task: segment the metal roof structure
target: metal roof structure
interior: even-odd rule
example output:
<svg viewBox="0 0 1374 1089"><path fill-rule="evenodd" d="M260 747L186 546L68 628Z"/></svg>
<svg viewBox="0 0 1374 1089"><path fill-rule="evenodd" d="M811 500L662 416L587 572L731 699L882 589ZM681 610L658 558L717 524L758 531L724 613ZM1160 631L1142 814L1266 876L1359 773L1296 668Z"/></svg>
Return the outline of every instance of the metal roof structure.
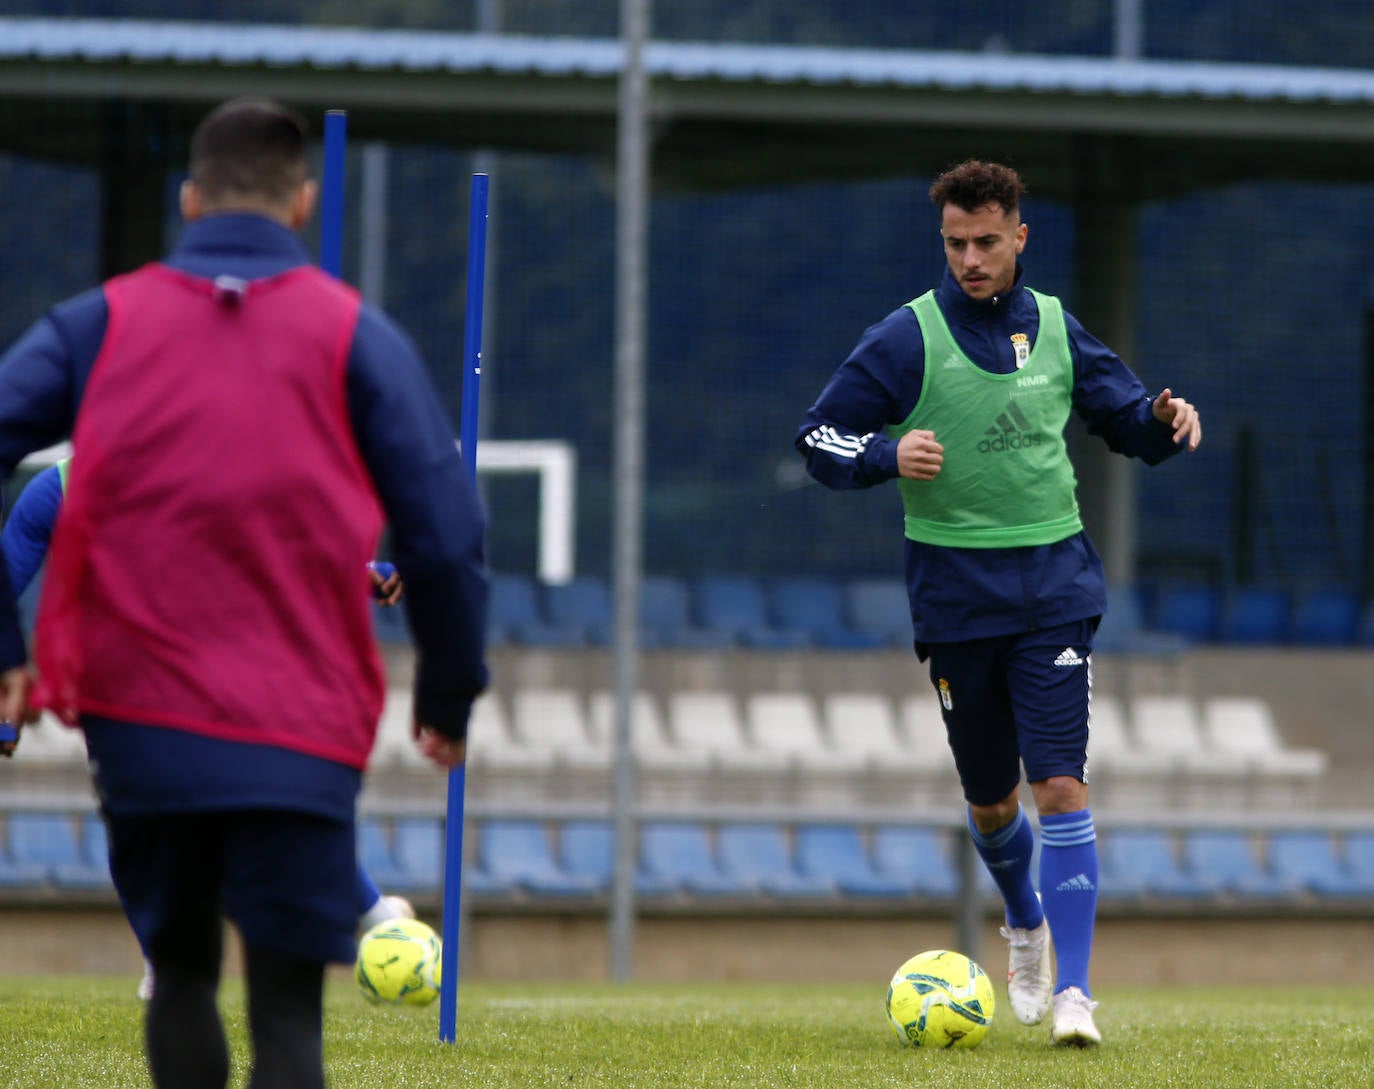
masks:
<svg viewBox="0 0 1374 1089"><path fill-rule="evenodd" d="M943 51L896 51L655 41L645 57L652 84L655 177L660 184L710 188L811 179L929 173L970 154L1015 161L1036 192L1073 200L1090 174L1092 188L1133 200L1254 177L1374 181L1374 72ZM240 93L272 94L305 109L347 108L351 133L388 141L609 154L614 146L616 87L622 53L615 40L132 20L0 18L0 146L31 154L95 162L112 103L154 107L174 142L212 102Z"/></svg>

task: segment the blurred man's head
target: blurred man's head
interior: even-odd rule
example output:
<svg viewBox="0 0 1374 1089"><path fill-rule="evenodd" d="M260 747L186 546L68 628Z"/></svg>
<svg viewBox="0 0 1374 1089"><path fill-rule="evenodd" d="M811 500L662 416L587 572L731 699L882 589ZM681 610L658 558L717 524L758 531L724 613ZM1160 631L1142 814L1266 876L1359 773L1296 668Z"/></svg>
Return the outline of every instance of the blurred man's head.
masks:
<svg viewBox="0 0 1374 1089"><path fill-rule="evenodd" d="M196 128L191 142L190 175L181 192L181 212L187 221L222 212L253 212L271 217L296 230L305 224L313 211L317 188L310 175L305 120L296 112L268 99L241 98L228 101L211 112Z"/></svg>
<svg viewBox="0 0 1374 1089"><path fill-rule="evenodd" d="M1017 259L1025 244L1029 228L1020 221L1019 202L1025 188L1015 170L999 164L970 159L940 175L931 186L930 198L941 214L941 230L949 270L968 296L982 300L1005 293L1015 282Z"/></svg>

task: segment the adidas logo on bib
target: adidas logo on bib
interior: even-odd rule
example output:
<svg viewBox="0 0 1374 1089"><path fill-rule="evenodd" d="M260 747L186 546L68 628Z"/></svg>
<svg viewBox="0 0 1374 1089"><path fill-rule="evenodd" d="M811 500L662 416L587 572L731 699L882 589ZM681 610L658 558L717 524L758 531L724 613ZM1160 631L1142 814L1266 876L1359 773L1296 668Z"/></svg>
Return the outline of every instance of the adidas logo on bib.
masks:
<svg viewBox="0 0 1374 1089"><path fill-rule="evenodd" d="M1058 667L1072 667L1084 664L1084 659L1077 654L1071 647L1066 647L1057 657L1053 664Z"/></svg>

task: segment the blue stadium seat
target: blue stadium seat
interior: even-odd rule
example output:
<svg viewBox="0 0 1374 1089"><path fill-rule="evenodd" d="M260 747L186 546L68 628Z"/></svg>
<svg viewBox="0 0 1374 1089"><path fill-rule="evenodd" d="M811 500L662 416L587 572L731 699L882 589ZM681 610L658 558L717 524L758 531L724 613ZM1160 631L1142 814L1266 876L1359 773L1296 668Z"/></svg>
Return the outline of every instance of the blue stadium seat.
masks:
<svg viewBox="0 0 1374 1089"><path fill-rule="evenodd" d="M771 613L776 624L780 627L805 631L814 645L825 649L844 650L871 649L885 645L888 640L871 632L864 632L854 629L845 616L844 593L840 583L832 579L814 578L793 578L778 580L771 588Z"/></svg>
<svg viewBox="0 0 1374 1089"><path fill-rule="evenodd" d="M1132 586L1118 585L1107 587L1108 606L1093 640L1094 650L1106 653L1136 654L1163 657L1180 654L1187 649L1189 641L1180 635L1148 629L1145 625L1139 595Z"/></svg>
<svg viewBox="0 0 1374 1089"><path fill-rule="evenodd" d="M610 589L605 580L596 576L576 576L566 583L545 585L543 589L544 611L551 625L567 632L584 633L587 641L594 645L607 645L611 640L614 625L613 602Z"/></svg>
<svg viewBox="0 0 1374 1089"><path fill-rule="evenodd" d="M952 898L958 892L958 879L949 849L947 835L934 827L899 825L880 825L873 830L871 849L875 871L884 876L911 883L916 894L936 898Z"/></svg>
<svg viewBox="0 0 1374 1089"><path fill-rule="evenodd" d="M394 889L398 890L408 887L408 878L398 867L386 829L380 821L372 818L364 818L358 822L357 829L358 850L360 863L380 889L387 891Z"/></svg>
<svg viewBox="0 0 1374 1089"><path fill-rule="evenodd" d="M712 848L707 827L699 822L645 822L640 828L638 885L645 893L661 893L673 890L700 896L730 896L751 892L748 887L722 869Z"/></svg>
<svg viewBox="0 0 1374 1089"><path fill-rule="evenodd" d="M1207 897L1216 889L1213 881L1201 881L1180 866L1170 832L1150 829L1122 829L1099 837L1099 888L1104 897L1124 897L1148 895L1172 897Z"/></svg>
<svg viewBox="0 0 1374 1089"><path fill-rule="evenodd" d="M485 820L479 827L477 856L482 870L496 878L538 896L583 897L597 892L598 882L592 877L567 871L560 864L553 851L543 821L518 819Z"/></svg>
<svg viewBox="0 0 1374 1089"><path fill-rule="evenodd" d="M788 846L785 829L779 825L768 823L725 824L718 829L717 848L723 869L741 881L771 895L786 897L821 897L834 895L837 890L831 881L814 876L803 875L795 865Z"/></svg>
<svg viewBox="0 0 1374 1089"><path fill-rule="evenodd" d="M720 633L722 644L737 643L741 645L766 649L783 649L803 647L809 644L808 632L800 628L774 627L770 622L763 588L757 580L745 577L709 576L697 580L694 587L695 612L701 627Z"/></svg>
<svg viewBox="0 0 1374 1089"><path fill-rule="evenodd" d="M878 638L884 645L910 647L915 643L907 587L901 579L857 579L846 586L847 620L853 629Z"/></svg>
<svg viewBox="0 0 1374 1089"><path fill-rule="evenodd" d="M1348 833L1345 840L1345 866L1353 879L1363 884L1374 885L1374 831Z"/></svg>
<svg viewBox="0 0 1374 1089"><path fill-rule="evenodd" d="M1223 642L1256 645L1272 645L1284 643L1288 639L1290 607L1289 595L1282 590L1249 587L1234 590L1225 600L1218 627L1218 638Z"/></svg>
<svg viewBox="0 0 1374 1089"><path fill-rule="evenodd" d="M558 863L565 872L590 879L598 891L609 890L614 872L614 850L613 827L611 822L603 820L571 820L562 824L559 830Z"/></svg>
<svg viewBox="0 0 1374 1089"><path fill-rule="evenodd" d="M1176 585L1160 589L1155 596L1151 625L1155 629L1184 636L1192 640L1208 642L1215 641L1221 617L1222 593L1216 586L1200 585Z"/></svg>
<svg viewBox="0 0 1374 1089"><path fill-rule="evenodd" d="M44 861L37 861L30 856L27 850L16 850L16 843L32 840L28 826L32 817L45 815L18 813L10 813L6 820L6 833L3 848L0 852L0 886L8 887L36 886L45 884L49 879L49 865Z"/></svg>
<svg viewBox="0 0 1374 1089"><path fill-rule="evenodd" d="M401 888L416 890L437 890L442 886L445 848L443 823L438 819L414 817L399 819L394 824L394 855L401 877Z"/></svg>
<svg viewBox="0 0 1374 1089"><path fill-rule="evenodd" d="M1186 869L1197 880L1211 886L1214 890L1246 897L1270 898L1293 894L1299 890L1297 886L1264 868L1258 860L1248 833L1234 830L1195 830L1184 836L1183 851Z"/></svg>
<svg viewBox="0 0 1374 1089"><path fill-rule="evenodd" d="M106 824L97 814L87 814L81 818L79 827L78 860L74 863L60 863L54 867L53 874L55 881L59 886L77 889L103 889L113 886L109 870L109 853Z"/></svg>
<svg viewBox="0 0 1374 1089"><path fill-rule="evenodd" d="M912 878L881 873L874 868L858 828L851 825L803 825L797 829L795 849L798 871L804 875L828 882L845 895L868 897L902 897L914 892L916 883Z"/></svg>
<svg viewBox="0 0 1374 1089"><path fill-rule="evenodd" d="M405 607L400 605L390 606L374 605L372 612L374 634L379 641L390 643L409 643L410 637L405 618Z"/></svg>
<svg viewBox="0 0 1374 1089"><path fill-rule="evenodd" d="M1297 644L1315 646L1346 646L1355 642L1360 620L1360 602L1357 594L1339 589L1315 589L1300 595L1295 603L1291 634L1292 640Z"/></svg>
<svg viewBox="0 0 1374 1089"><path fill-rule="evenodd" d="M1275 832L1269 836L1268 855L1271 867L1280 880L1320 896L1374 896L1374 875L1363 878L1350 871L1337 854L1332 834L1321 831Z"/></svg>
<svg viewBox="0 0 1374 1089"><path fill-rule="evenodd" d="M492 643L505 642L531 646L579 646L585 638L580 630L567 630L547 622L540 607L535 581L527 576L511 574L492 574L490 578L489 619L489 630Z"/></svg>
<svg viewBox="0 0 1374 1089"><path fill-rule="evenodd" d="M644 578L640 588L639 626L641 643L647 647L714 648L727 644L720 633L699 627L691 620L690 597L687 585L683 580L666 576L649 576Z"/></svg>
<svg viewBox="0 0 1374 1089"><path fill-rule="evenodd" d="M18 872L36 876L38 882L55 881L59 868L68 867L78 870L84 868L74 824L70 815L63 813L32 813L20 812L10 814L7 821L8 856Z"/></svg>

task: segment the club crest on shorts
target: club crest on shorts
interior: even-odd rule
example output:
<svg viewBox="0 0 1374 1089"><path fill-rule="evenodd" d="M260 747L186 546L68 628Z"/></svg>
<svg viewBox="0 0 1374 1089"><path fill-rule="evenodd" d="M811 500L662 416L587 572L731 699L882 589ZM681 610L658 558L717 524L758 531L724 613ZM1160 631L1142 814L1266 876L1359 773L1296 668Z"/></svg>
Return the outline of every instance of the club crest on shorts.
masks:
<svg viewBox="0 0 1374 1089"><path fill-rule="evenodd" d="M938 682L938 687L941 703L945 710L952 710L952 697L950 685L947 679L940 678Z"/></svg>
<svg viewBox="0 0 1374 1089"><path fill-rule="evenodd" d="M1030 352L1030 344L1029 337L1023 331L1011 334L1010 339L1014 350L1016 367L1018 370L1024 368L1027 364Z"/></svg>

